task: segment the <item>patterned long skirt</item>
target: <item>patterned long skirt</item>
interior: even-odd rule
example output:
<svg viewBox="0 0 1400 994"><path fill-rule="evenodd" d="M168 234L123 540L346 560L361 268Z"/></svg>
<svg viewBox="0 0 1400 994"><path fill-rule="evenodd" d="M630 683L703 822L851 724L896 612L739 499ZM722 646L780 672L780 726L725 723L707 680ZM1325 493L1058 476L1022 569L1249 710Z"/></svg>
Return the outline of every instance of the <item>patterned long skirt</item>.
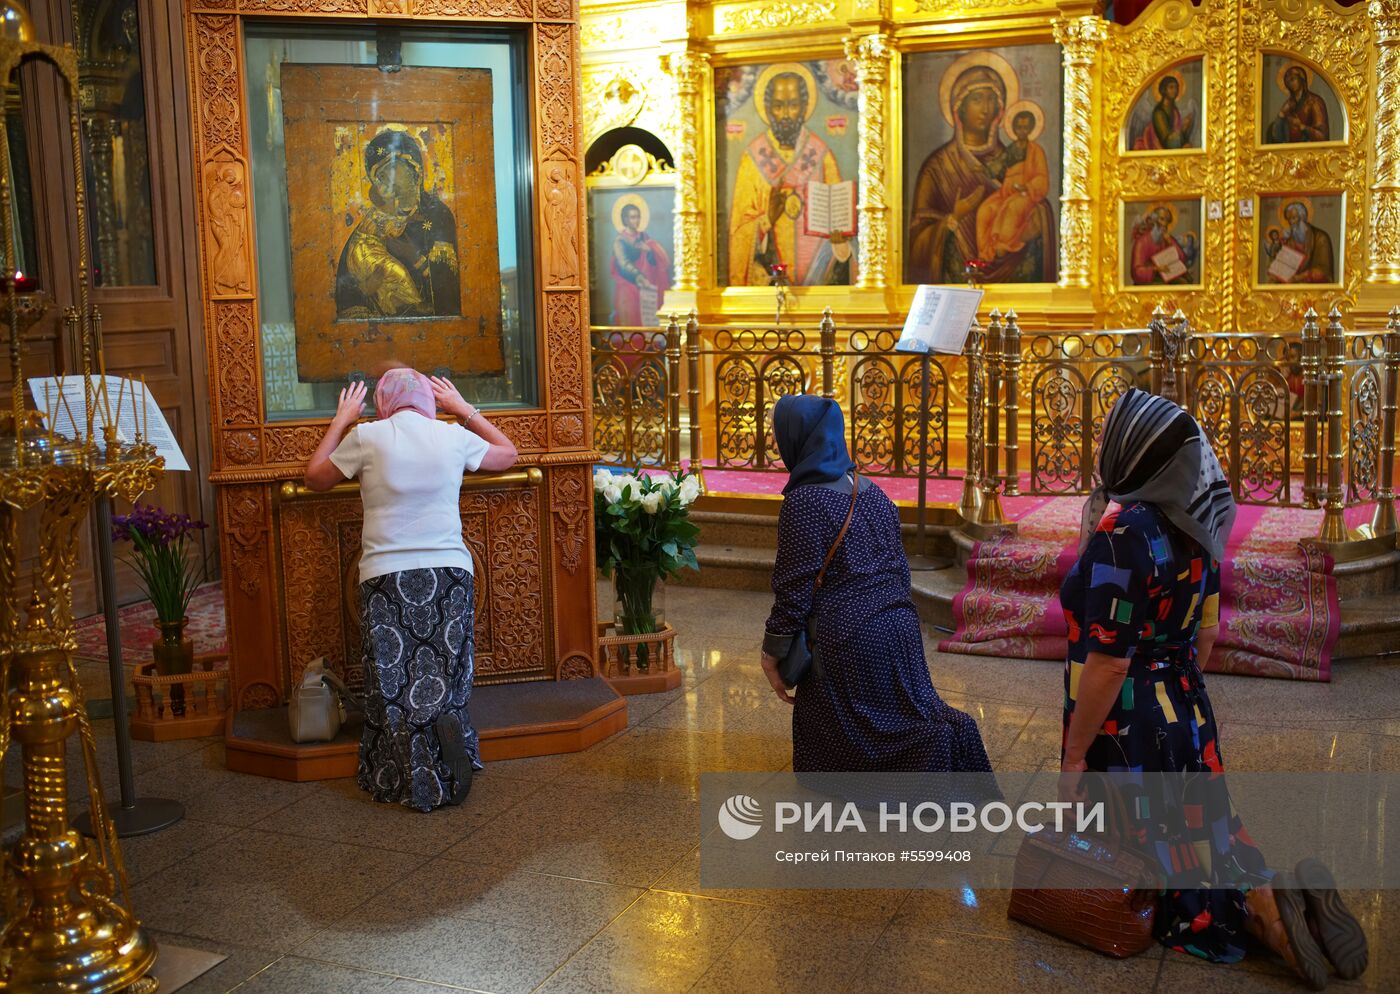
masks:
<svg viewBox="0 0 1400 994"><path fill-rule="evenodd" d="M1214 712L1194 657L1180 662L1139 658L1132 663L1118 700L1086 755L1089 770L1123 775L1161 773L1194 774L1190 777L1150 779L1151 786L1127 798L1140 845L1156 859L1167 884L1158 901L1155 928L1158 941L1173 949L1215 962L1231 963L1244 957L1248 944L1245 922L1248 916L1245 895L1250 889L1270 883L1273 874L1230 802ZM1067 667L1065 728L1074 709L1069 701Z"/></svg>
<svg viewBox="0 0 1400 994"><path fill-rule="evenodd" d="M439 741L439 719L447 715L448 734L458 735L476 769L481 768L478 739L467 712L473 681L473 574L461 568L433 568L404 571L373 578L360 585L365 680L366 714L359 752L358 784L377 801L398 803L426 813L440 806L452 795L454 780Z"/></svg>

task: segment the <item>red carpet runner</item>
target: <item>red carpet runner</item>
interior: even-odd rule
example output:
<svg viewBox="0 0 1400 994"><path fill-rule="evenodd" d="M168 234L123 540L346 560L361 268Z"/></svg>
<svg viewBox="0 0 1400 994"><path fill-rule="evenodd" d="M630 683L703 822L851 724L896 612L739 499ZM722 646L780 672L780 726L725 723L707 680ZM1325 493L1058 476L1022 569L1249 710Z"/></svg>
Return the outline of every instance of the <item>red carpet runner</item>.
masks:
<svg viewBox="0 0 1400 994"><path fill-rule="evenodd" d="M1242 506L1232 533L1222 574L1222 631L1206 670L1312 681L1330 681L1331 653L1339 634L1339 601L1330 557L1299 547L1298 538L1316 533L1320 511ZM1019 536L978 543L967 565L969 583L953 602L956 632L939 647L945 651L1005 657L1056 660L1064 659L1066 628L1058 598L1059 585L1074 563L1083 497L1050 499L1021 515L1007 508L1020 522Z"/></svg>

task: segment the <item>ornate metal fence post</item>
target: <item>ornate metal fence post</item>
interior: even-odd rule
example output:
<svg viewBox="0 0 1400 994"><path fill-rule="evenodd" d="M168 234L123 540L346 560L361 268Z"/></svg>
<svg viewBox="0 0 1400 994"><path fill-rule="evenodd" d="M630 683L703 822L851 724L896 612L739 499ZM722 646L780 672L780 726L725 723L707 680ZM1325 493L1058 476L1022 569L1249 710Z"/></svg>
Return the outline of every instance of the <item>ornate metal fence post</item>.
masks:
<svg viewBox="0 0 1400 994"><path fill-rule="evenodd" d="M834 368L836 332L831 308L824 308L819 331L821 370L821 396L828 399L835 399L834 382Z"/></svg>
<svg viewBox="0 0 1400 994"><path fill-rule="evenodd" d="M1021 350L1021 333L1014 309L1008 311L1002 335L1003 377L1005 396L1005 412L1003 493L1007 496L1019 496L1019 378L1022 361Z"/></svg>
<svg viewBox="0 0 1400 994"><path fill-rule="evenodd" d="M1188 376L1188 364L1190 356L1190 339L1192 332L1191 324L1182 310L1178 309L1172 315L1171 324L1165 340L1166 361L1172 372L1171 376L1175 384L1173 399L1182 407L1189 409L1190 399L1190 384Z"/></svg>
<svg viewBox="0 0 1400 994"><path fill-rule="evenodd" d="M1384 339L1383 422L1380 455L1378 503L1372 521L1373 532L1377 535L1393 534L1400 530L1395 509L1394 468L1396 455L1397 411L1400 389L1400 307L1393 307L1390 311Z"/></svg>
<svg viewBox="0 0 1400 994"><path fill-rule="evenodd" d="M687 359L688 391L688 405L690 424L690 448L689 471L695 474L703 492L704 488L701 401L701 334L696 312L692 309L687 318L685 334L685 344Z"/></svg>
<svg viewBox="0 0 1400 994"><path fill-rule="evenodd" d="M1300 362L1304 386L1303 405L1303 507L1310 509L1321 507L1321 491L1319 473L1319 424L1321 385L1321 340L1316 311L1310 307L1306 312L1300 336L1301 352Z"/></svg>
<svg viewBox="0 0 1400 994"><path fill-rule="evenodd" d="M983 444L983 402L984 350L985 335L978 321L974 318L968 339L966 354L968 378L965 474L959 510L963 520L970 523L977 522L982 504L980 485L980 472Z"/></svg>
<svg viewBox="0 0 1400 994"><path fill-rule="evenodd" d="M999 496L999 440L1002 369L1002 318L999 310L995 309L991 313L983 352L986 375L984 453L981 478L982 502L977 523L986 526L999 526L1005 523Z"/></svg>
<svg viewBox="0 0 1400 994"><path fill-rule="evenodd" d="M1150 335L1148 356L1150 373L1150 385L1153 393L1166 399L1175 400L1174 372L1171 368L1166 357L1166 344L1167 330L1165 318L1167 313L1162 305L1158 304L1153 310L1149 328Z"/></svg>
<svg viewBox="0 0 1400 994"><path fill-rule="evenodd" d="M1343 473L1345 456L1344 441L1345 394L1345 333L1342 326L1340 310L1334 306L1329 313L1325 341L1325 364L1322 381L1325 404L1327 454L1327 472L1323 522L1319 538L1326 543L1342 543L1348 538L1344 515Z"/></svg>
<svg viewBox="0 0 1400 994"><path fill-rule="evenodd" d="M681 332L676 314L672 312L668 319L666 329L666 362L668 397L667 418L667 450L666 457L669 470L674 474L679 474L681 470Z"/></svg>

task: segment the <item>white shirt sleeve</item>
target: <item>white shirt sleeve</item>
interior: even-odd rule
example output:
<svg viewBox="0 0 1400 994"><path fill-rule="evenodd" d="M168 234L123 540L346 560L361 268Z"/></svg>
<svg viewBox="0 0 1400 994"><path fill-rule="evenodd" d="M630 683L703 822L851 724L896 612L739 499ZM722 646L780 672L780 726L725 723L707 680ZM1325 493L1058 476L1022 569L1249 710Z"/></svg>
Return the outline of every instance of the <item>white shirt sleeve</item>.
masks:
<svg viewBox="0 0 1400 994"><path fill-rule="evenodd" d="M359 426L355 426L345 437L334 451L330 454L329 459L347 478L354 478L358 476L363 466L364 455Z"/></svg>
<svg viewBox="0 0 1400 994"><path fill-rule="evenodd" d="M474 472L478 470L485 455L490 447L488 443L477 434L464 427L457 426L457 430L465 437L463 441L464 450L464 470L470 472Z"/></svg>

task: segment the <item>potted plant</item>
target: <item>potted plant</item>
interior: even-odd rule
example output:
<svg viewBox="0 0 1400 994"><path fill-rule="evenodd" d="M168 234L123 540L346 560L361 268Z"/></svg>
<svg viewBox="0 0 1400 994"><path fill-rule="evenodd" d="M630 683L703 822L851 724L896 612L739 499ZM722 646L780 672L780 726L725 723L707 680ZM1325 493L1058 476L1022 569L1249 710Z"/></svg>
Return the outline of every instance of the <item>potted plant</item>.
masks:
<svg viewBox="0 0 1400 994"><path fill-rule="evenodd" d="M620 635L631 636L662 631L665 616L658 603L658 584L684 568L699 569L694 549L700 529L688 519L688 508L700 494L699 480L692 474L665 475L618 474L600 470L594 475L595 533L599 570L613 580L615 593L615 628ZM637 648L637 669L646 671L649 663L645 644Z"/></svg>
<svg viewBox="0 0 1400 994"><path fill-rule="evenodd" d="M145 592L155 609L161 637L152 647L159 675L187 674L191 671L194 659L194 643L184 635L189 602L203 578L201 565L187 555L191 534L208 526L186 514L167 512L157 506L137 504L129 515L113 517L113 540L131 543L132 552L123 559L137 572Z"/></svg>

